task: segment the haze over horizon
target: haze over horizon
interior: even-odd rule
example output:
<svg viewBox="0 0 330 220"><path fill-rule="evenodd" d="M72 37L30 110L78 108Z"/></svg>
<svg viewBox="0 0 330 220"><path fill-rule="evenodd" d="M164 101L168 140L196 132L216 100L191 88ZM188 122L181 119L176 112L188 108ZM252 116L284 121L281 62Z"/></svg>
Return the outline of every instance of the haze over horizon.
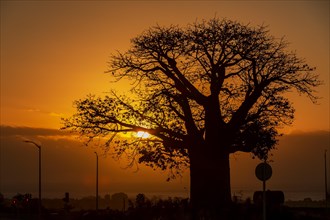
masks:
<svg viewBox="0 0 330 220"><path fill-rule="evenodd" d="M23 138L39 141L42 146L43 176L43 197L50 197L61 198L67 191L74 197L80 198L84 196L94 195L95 187L95 156L94 151L99 151L99 185L101 195L118 192L124 192L130 194L144 193L154 195L189 196L189 171L184 172L180 178L166 182L168 172L155 171L143 165L127 169L127 161L122 160L116 161L109 154L104 156L104 150L92 146L86 147L80 140L66 132L54 129L38 129L34 128L1 126L0 130L1 134L1 191L7 196L12 196L18 193L37 192L38 166L37 149L22 142ZM324 150L329 148L330 131L316 131L314 132L298 132L283 136L277 150L272 151L271 164L273 171L273 175L267 183L268 188L272 190L282 190L288 193L288 198L295 198L310 197L314 199L319 199L323 196L324 184ZM233 194L242 191L244 197L251 196L251 192L261 190L262 184L255 176L254 171L260 160L252 158L249 153L236 153L231 156L231 178ZM306 156L298 153L300 151L305 152L309 151L308 163L306 163Z"/></svg>
<svg viewBox="0 0 330 220"><path fill-rule="evenodd" d="M61 117L69 117L73 112L72 102L89 94L103 95L111 89L115 89L125 91L125 83L112 85L110 76L104 73L107 69L107 62L111 53L129 48L130 40L151 26L158 25L177 25L184 26L197 20L207 19L215 17L225 17L255 26L264 24L268 26L271 34L279 38L283 36L290 44L289 49L297 52L297 56L305 58L310 65L314 66L324 84L317 89L321 98L316 106L307 98L294 93L288 94L296 110L294 125L282 129L285 135L281 137L278 149L273 151L272 164L274 174L267 184L271 190L323 192L324 188L324 149L330 152L329 89L329 1L232 1L122 1L77 1L73 2L11 1L1 1L1 58L0 163L0 193L7 195L37 191L37 153L35 148L22 142L23 138L40 141L43 147L43 195L59 197L68 191L77 196L94 195L95 167L95 148L87 147L67 133L59 130L61 126ZM184 172L183 177L166 183L167 174L140 165L138 173L133 169L123 169L126 165L125 161L115 161L109 156L100 158L100 190L102 194L113 192L175 192L188 195L189 189L189 172ZM245 153L235 153L231 159L232 190L260 190L262 185L254 175L254 168L260 161ZM307 193L305 197L313 197ZM97 149L101 154L103 149Z"/></svg>

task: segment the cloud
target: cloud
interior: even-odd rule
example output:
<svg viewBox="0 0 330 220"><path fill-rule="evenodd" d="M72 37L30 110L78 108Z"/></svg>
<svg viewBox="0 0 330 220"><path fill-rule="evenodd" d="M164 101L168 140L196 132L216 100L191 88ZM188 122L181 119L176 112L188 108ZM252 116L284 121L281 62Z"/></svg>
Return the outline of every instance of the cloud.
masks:
<svg viewBox="0 0 330 220"><path fill-rule="evenodd" d="M36 136L34 137L41 136L45 137L54 136L72 136L72 133L62 130L58 129L42 128L22 127L17 127L4 125L0 125L0 137L4 138L5 137L15 137L19 136L21 137L25 136L30 137Z"/></svg>
<svg viewBox="0 0 330 220"><path fill-rule="evenodd" d="M326 149L328 153L328 160L327 165L329 168L330 152L330 131L313 131L311 132L294 132L281 138L278 149L273 151L273 161L272 165L274 168L274 185L279 186L284 185L293 189L298 188L301 190L324 190L324 156Z"/></svg>
<svg viewBox="0 0 330 220"><path fill-rule="evenodd" d="M280 190L284 191L286 199L303 199L309 197L316 200L323 199L324 181L324 152L328 149L328 172L330 169L330 131L322 131L300 132L297 131L280 137L279 144L276 149L271 152L273 155L270 164L273 171L273 175L267 182L267 188L271 190ZM247 190L245 191L261 190L262 183L255 177L255 168L261 161L257 159L251 159L251 154L247 153L237 153L231 156L231 181L233 190Z"/></svg>
<svg viewBox="0 0 330 220"><path fill-rule="evenodd" d="M30 112L41 112L41 110L36 108L27 108L29 109L24 109L25 111Z"/></svg>
<svg viewBox="0 0 330 220"><path fill-rule="evenodd" d="M37 113L46 114L53 117L62 117L65 115L62 113L55 112L45 111L38 108L23 108L23 112L24 111L31 113Z"/></svg>
<svg viewBox="0 0 330 220"><path fill-rule="evenodd" d="M65 115L61 113L49 112L48 114L53 117L62 117Z"/></svg>

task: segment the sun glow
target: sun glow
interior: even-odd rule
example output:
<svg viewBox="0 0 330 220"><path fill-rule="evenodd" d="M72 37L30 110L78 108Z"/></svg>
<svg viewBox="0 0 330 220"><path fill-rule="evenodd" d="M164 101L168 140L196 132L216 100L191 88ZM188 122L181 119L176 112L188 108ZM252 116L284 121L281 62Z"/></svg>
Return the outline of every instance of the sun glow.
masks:
<svg viewBox="0 0 330 220"><path fill-rule="evenodd" d="M145 138L151 137L149 136L151 135L147 132L143 131L138 131L136 135L138 136L136 137Z"/></svg>

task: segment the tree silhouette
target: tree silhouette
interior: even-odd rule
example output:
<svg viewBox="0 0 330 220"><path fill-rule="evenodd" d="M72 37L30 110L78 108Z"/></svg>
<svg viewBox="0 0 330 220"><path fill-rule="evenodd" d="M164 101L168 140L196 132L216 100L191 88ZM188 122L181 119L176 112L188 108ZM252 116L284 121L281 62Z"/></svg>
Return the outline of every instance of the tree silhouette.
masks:
<svg viewBox="0 0 330 220"><path fill-rule="evenodd" d="M299 93L308 96L314 103L317 99L313 89L321 84L313 70L315 69L306 64L305 60L297 57L295 53L287 51L288 43L283 39L277 39L269 34L269 30L264 26L252 27L230 20L214 18L210 20L193 23L184 28L173 26L166 27L156 26L145 31L131 41L131 48L125 52L118 52L110 58L108 71L118 82L125 78L132 81L129 97L112 91L106 97L98 97L91 95L84 99L75 101L76 113L70 118L64 120L64 128L76 131L92 140L98 137L108 137L107 145L113 145L117 155L128 154L133 161L146 164L152 167L171 170L173 175L180 174L182 169L189 167L191 184L190 197L193 210L206 210L212 214L221 207L227 207L231 200L229 154L239 151L249 152L262 159L267 159L268 152L277 145L278 128L293 122L294 110L285 93L295 90ZM152 135L148 138L127 138L115 134L143 131Z"/></svg>

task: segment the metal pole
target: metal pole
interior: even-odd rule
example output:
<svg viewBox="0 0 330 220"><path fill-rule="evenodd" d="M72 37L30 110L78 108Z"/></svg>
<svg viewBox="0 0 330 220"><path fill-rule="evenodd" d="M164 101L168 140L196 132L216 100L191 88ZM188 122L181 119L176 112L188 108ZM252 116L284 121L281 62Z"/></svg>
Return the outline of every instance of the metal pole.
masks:
<svg viewBox="0 0 330 220"><path fill-rule="evenodd" d="M24 142L33 144L34 145L38 148L39 158L39 167L38 171L39 175L38 180L39 183L37 184L39 185L38 188L39 199L38 206L38 210L39 218L41 218L41 209L42 205L41 194L41 145L38 145L38 144L34 142L29 140L25 140Z"/></svg>
<svg viewBox="0 0 330 220"><path fill-rule="evenodd" d="M266 180L263 180L263 220L266 220ZM263 174L265 177L265 167L263 170Z"/></svg>
<svg viewBox="0 0 330 220"><path fill-rule="evenodd" d="M98 156L97 152L93 152L96 154L96 212L98 212Z"/></svg>
<svg viewBox="0 0 330 220"><path fill-rule="evenodd" d="M41 215L41 202L42 204L41 197L41 148L40 146L38 147L39 151L39 205L38 210L39 208L38 212L39 210L39 215Z"/></svg>
<svg viewBox="0 0 330 220"><path fill-rule="evenodd" d="M324 163L325 169L324 167L325 175L325 207L327 213L327 199L328 195L327 188L327 157L326 153L327 155L327 150L325 150L324 157Z"/></svg>

